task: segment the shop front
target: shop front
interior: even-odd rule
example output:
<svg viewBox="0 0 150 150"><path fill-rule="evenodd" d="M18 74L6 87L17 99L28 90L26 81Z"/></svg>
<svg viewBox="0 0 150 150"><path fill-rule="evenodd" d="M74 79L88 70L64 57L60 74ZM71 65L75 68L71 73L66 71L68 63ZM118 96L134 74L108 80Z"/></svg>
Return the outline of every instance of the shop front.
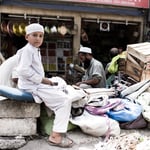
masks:
<svg viewBox="0 0 150 150"><path fill-rule="evenodd" d="M26 41L24 38L24 27L28 24L33 22L37 22L41 23L44 27L45 31L45 35L44 42L41 48L42 59L44 67L46 72L51 72L64 73L70 63L74 63L76 60L76 55L80 45L87 46L91 47L93 51L93 55L105 65L109 61L108 52L111 47L119 47L124 50L126 49L126 45L143 41L144 30L146 19L147 11L149 3L145 0L144 3L140 1L139 2L132 0L132 2L127 0L113 1L109 2L105 1L88 1L77 0L73 2L66 0L62 0L50 1L46 0L42 1L16 0L1 0L0 11L1 29L0 34L0 50L4 55L5 59L15 54L18 49L25 45Z"/></svg>

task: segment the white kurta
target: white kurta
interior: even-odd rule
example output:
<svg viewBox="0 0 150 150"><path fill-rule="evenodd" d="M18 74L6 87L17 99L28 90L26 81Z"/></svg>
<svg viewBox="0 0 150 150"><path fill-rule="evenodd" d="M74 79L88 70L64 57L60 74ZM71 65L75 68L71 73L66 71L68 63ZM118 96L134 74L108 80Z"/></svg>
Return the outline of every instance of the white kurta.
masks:
<svg viewBox="0 0 150 150"><path fill-rule="evenodd" d="M41 56L40 51L36 48L29 44L26 44L22 49L22 55L20 55L19 62L17 69L18 75L19 76L18 85L19 88L32 93L34 100L38 103L44 102L47 107L54 111L55 115L54 125L53 127L53 131L58 132L66 132L67 130L70 115L71 107L71 100L68 95L64 92L64 87L56 86L47 85L41 83L42 79L44 76L44 71L43 66L41 62ZM58 77L53 77L55 78L50 78L54 81L58 81L60 84L60 80L63 80ZM64 86L65 86L65 80L64 82Z"/></svg>
<svg viewBox="0 0 150 150"><path fill-rule="evenodd" d="M4 61L0 66L0 85L4 85L8 86L13 87L15 86L13 81L12 80L12 73L14 68L17 64L17 56L15 55L11 57Z"/></svg>

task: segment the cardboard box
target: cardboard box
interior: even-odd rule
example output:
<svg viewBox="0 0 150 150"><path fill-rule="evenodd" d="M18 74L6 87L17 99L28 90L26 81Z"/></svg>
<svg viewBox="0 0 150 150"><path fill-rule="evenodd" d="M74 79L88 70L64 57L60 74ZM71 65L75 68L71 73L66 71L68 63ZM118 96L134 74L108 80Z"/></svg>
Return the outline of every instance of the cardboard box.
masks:
<svg viewBox="0 0 150 150"><path fill-rule="evenodd" d="M127 46L127 53L126 66L125 73L137 81L147 80L150 79L150 42L143 42L145 43L132 44Z"/></svg>

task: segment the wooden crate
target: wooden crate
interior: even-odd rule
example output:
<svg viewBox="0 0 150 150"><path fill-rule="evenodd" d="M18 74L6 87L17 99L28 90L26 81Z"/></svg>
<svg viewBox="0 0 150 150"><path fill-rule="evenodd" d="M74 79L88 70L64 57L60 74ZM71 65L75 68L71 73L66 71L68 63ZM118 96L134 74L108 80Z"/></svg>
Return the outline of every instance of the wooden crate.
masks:
<svg viewBox="0 0 150 150"><path fill-rule="evenodd" d="M125 70L126 63L126 59L124 58L120 58L118 61L118 71L124 72Z"/></svg>
<svg viewBox="0 0 150 150"><path fill-rule="evenodd" d="M127 53L126 66L125 73L137 81L147 80L150 79L150 43L148 42L143 42L145 43L132 44L127 46Z"/></svg>
<svg viewBox="0 0 150 150"><path fill-rule="evenodd" d="M142 43L139 43L135 44L127 45L127 53L128 53L142 61L144 63L150 62L150 42L146 42Z"/></svg>

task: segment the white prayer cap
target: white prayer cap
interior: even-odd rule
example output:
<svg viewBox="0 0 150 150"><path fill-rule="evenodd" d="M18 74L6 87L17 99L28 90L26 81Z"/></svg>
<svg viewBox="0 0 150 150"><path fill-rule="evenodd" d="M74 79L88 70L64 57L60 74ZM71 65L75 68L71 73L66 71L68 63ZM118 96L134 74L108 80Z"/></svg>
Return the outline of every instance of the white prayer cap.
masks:
<svg viewBox="0 0 150 150"><path fill-rule="evenodd" d="M87 53L92 54L92 52L91 48L85 47L80 47L79 53L82 52L83 53Z"/></svg>
<svg viewBox="0 0 150 150"><path fill-rule="evenodd" d="M44 27L38 23L33 23L31 24L27 26L26 25L25 31L26 29L26 34L29 34L35 32L40 32L44 33Z"/></svg>

